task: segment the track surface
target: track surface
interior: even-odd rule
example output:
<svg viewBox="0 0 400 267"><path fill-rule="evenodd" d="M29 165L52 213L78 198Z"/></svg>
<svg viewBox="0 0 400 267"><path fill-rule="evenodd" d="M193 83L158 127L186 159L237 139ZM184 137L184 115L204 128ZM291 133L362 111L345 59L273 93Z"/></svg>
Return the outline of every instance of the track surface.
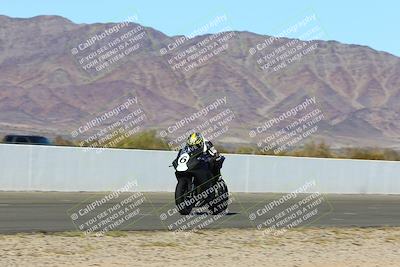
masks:
<svg viewBox="0 0 400 267"><path fill-rule="evenodd" d="M78 223L70 218L72 208L79 209L94 201L92 199L100 199L109 193L82 193L38 192L0 192L0 233L30 232L39 231L47 232L76 230ZM400 195L346 195L324 194L322 203L317 206L319 213L299 226L323 227L328 226L400 226ZM257 217L253 220L248 219L250 214L262 213L262 208L273 200L277 200L285 194L264 193L233 193L228 214L216 220L204 228L254 228L281 211L292 206L298 201L289 200L270 211ZM172 193L143 193L144 201L139 207L140 211L133 219L128 226L120 227L126 230L167 230L168 226L185 217L177 214L170 215L164 220L160 220L160 215L168 214L168 210L174 208L174 197ZM99 207L95 215L114 206L120 201L112 200ZM206 215L199 212L190 218L195 219ZM207 214L207 218L216 218ZM302 195L303 199L310 195ZM126 198L130 195L121 195Z"/></svg>

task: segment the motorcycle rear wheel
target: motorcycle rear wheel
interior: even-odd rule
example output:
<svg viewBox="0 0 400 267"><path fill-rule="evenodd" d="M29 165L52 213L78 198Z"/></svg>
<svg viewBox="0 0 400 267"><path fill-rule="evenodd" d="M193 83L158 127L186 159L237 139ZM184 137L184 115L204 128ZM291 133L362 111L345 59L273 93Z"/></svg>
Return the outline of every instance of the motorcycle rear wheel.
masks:
<svg viewBox="0 0 400 267"><path fill-rule="evenodd" d="M211 205L209 205L209 209L211 213L211 214L216 215L221 213L227 210L229 203L229 195L228 188L224 180L222 178L218 181L222 186L218 190L215 195L214 200L217 200L218 197L218 201L212 201L215 202Z"/></svg>

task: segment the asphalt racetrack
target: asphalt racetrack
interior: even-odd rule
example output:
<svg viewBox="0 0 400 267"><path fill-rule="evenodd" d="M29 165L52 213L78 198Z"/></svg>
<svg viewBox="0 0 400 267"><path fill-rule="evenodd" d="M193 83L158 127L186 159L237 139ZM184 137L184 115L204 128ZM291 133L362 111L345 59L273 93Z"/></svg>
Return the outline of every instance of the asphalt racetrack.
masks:
<svg viewBox="0 0 400 267"><path fill-rule="evenodd" d="M400 195L371 195L303 194L291 199L287 199L287 194L263 193L233 193L229 207L229 212L223 216L214 216L201 211L194 211L192 215L184 217L174 212L174 193L154 193L146 192L134 195L130 193L123 193L119 197L108 201L91 210L87 205L101 199L109 193L99 192L94 193L80 192L0 192L0 233L73 231L79 229L84 231L103 220L102 226L113 224L112 230L176 230L185 225L189 227L212 228L254 228L265 229L281 221L283 226L291 223L295 227L326 227L331 226L346 227L357 226L361 227L380 226L400 226ZM127 220L117 225L118 215L106 221L108 217L113 216L118 213ZM275 200L275 206L270 205ZM282 200L285 195L286 199Z"/></svg>

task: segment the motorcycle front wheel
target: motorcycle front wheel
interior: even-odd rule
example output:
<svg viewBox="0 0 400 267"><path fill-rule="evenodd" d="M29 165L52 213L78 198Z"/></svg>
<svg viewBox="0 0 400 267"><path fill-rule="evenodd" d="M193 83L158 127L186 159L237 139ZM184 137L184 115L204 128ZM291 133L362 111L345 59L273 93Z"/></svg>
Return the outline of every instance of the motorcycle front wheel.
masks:
<svg viewBox="0 0 400 267"><path fill-rule="evenodd" d="M175 193L175 202L179 212L182 215L189 215L192 210L194 205L191 204L186 204L187 202L188 203L189 199L188 197L191 189L190 190L190 185L187 178L179 178L176 186ZM185 199L186 201L186 203L185 204Z"/></svg>

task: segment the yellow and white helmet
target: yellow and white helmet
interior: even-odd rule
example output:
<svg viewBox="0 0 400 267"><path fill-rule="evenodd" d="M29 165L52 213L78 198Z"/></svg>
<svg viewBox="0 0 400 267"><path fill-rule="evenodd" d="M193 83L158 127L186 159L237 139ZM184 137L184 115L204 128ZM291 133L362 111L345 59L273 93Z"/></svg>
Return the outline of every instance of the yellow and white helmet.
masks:
<svg viewBox="0 0 400 267"><path fill-rule="evenodd" d="M204 145L204 138L202 134L197 132L193 132L195 133L190 134L188 138L187 139L186 143L189 148L194 150L200 148L202 148Z"/></svg>

